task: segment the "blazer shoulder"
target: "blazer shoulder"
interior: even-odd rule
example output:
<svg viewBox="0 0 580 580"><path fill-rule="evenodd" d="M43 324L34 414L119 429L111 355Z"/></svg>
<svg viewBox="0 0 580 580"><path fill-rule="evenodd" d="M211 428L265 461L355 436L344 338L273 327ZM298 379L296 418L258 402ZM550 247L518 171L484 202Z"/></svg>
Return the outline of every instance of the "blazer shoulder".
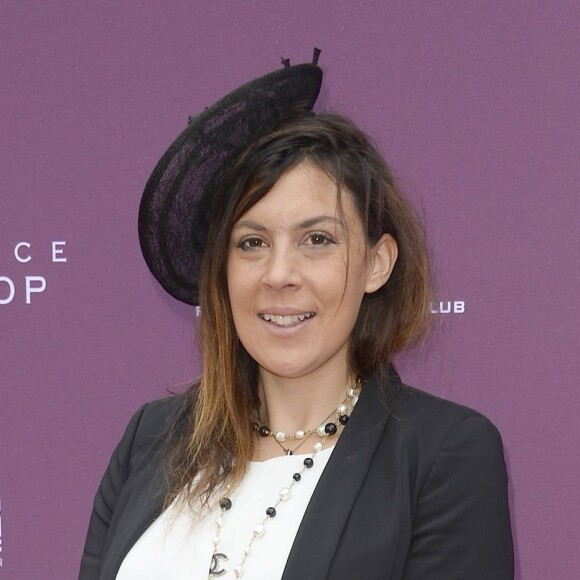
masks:
<svg viewBox="0 0 580 580"><path fill-rule="evenodd" d="M143 461L147 463L155 452L161 449L170 431L182 408L185 395L172 395L146 403L137 411L131 420L129 430L133 423L133 435L130 442L131 450L130 465L135 465ZM126 433L124 439L128 438Z"/></svg>
<svg viewBox="0 0 580 580"><path fill-rule="evenodd" d="M513 554L507 488L508 479L501 438L497 429L489 419L477 411L410 387L403 387L398 418L393 417L403 443L401 456L405 465L411 506L412 536L411 547L406 561L404 578L490 578L505 579L513 577ZM445 549L441 549L441 538L445 539Z"/></svg>
<svg viewBox="0 0 580 580"><path fill-rule="evenodd" d="M469 437L476 437L481 441L496 442L501 448L501 437L495 425L482 413L466 406L447 400L406 384L401 384L396 402L392 411L391 422L400 430L414 439L420 439L435 445L441 445L452 432L462 433Z"/></svg>
<svg viewBox="0 0 580 580"><path fill-rule="evenodd" d="M172 395L151 401L145 404L139 428L151 435L157 435L166 430L169 426L179 411L183 403L184 395Z"/></svg>

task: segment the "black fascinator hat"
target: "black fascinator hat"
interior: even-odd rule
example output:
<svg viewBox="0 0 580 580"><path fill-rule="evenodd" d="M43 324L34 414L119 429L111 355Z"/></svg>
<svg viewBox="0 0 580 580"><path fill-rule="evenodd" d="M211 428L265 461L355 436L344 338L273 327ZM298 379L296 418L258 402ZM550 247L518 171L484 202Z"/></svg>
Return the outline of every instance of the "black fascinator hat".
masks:
<svg viewBox="0 0 580 580"><path fill-rule="evenodd" d="M319 50L315 49L312 63L291 66L288 60L282 60L283 67L241 86L198 115L190 118L188 126L175 140L159 161L146 185L140 205L138 226L141 249L149 269L166 291L179 300L189 304L198 304L198 275L202 255L205 250L208 214L212 199L224 175L251 143L272 129L277 122L297 109L311 110L318 96L322 80L322 71L318 65Z"/></svg>

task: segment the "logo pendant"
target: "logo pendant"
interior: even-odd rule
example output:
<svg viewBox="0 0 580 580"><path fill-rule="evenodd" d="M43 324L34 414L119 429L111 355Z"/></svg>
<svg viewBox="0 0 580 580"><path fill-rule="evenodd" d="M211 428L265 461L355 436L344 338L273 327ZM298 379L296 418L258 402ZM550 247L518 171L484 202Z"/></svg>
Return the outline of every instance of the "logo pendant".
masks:
<svg viewBox="0 0 580 580"><path fill-rule="evenodd" d="M230 559L225 554L221 553L214 553L212 556L210 569L209 570L209 580L215 577L218 577L226 574L226 570L224 568L220 568L220 558L226 561Z"/></svg>

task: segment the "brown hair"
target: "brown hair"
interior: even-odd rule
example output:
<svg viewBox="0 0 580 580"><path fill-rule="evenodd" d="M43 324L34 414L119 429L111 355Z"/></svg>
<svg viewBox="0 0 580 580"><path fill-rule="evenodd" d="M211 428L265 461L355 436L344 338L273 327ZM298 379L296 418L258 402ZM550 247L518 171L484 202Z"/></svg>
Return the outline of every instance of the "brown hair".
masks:
<svg viewBox="0 0 580 580"><path fill-rule="evenodd" d="M386 379L393 355L424 337L429 329L430 275L423 227L415 211L396 185L389 168L368 137L346 118L333 114L300 113L289 117L249 147L223 181L210 213L207 246L200 272L201 340L203 359L203 375L198 385L185 395L180 413L174 422L169 440L168 467L169 490L167 504L185 490L189 491L181 498L207 500L212 492L227 483L235 485L243 476L254 449L251 421L258 407L258 367L238 339L230 308L226 272L230 233L236 221L271 190L282 174L302 161L307 160L325 171L337 183L338 199L344 189L351 194L364 225L369 246L374 245L385 233L393 236L398 245L398 258L388 282L374 293L365 295L349 344L349 365L353 376L366 378L375 373Z"/></svg>

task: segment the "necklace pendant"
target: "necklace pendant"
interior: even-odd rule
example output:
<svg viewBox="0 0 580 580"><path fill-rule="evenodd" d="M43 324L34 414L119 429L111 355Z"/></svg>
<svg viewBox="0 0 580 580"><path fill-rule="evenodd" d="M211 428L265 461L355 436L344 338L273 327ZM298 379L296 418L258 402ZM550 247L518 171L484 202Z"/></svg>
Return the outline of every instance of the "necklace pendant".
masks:
<svg viewBox="0 0 580 580"><path fill-rule="evenodd" d="M211 567L210 565L208 580L211 580L216 577L223 576L227 572L224 568L220 568L220 558L226 561L230 559L225 554L221 553L213 553L211 561Z"/></svg>

